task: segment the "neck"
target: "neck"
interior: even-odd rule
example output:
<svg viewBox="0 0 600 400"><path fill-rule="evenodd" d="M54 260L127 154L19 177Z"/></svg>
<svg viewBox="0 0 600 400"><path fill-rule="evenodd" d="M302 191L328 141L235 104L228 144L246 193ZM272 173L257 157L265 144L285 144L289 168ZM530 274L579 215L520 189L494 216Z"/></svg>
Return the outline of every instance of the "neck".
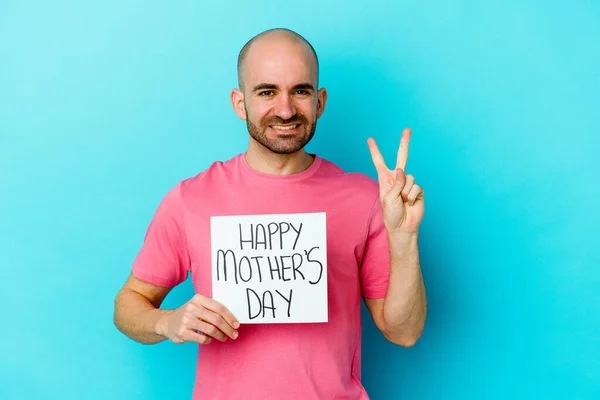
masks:
<svg viewBox="0 0 600 400"><path fill-rule="evenodd" d="M274 153L258 143L251 140L245 156L247 164L255 170L262 173L276 175L289 175L301 172L309 168L315 157L310 155L303 149L291 154L280 154Z"/></svg>

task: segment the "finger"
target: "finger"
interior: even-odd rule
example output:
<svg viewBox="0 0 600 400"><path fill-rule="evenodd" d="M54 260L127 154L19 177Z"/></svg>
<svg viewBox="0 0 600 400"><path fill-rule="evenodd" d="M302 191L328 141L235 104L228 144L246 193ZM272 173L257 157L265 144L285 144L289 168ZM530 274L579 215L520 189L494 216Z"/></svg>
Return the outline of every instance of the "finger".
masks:
<svg viewBox="0 0 600 400"><path fill-rule="evenodd" d="M385 173L388 169L386 165L383 157L374 139L370 137L367 142L369 147L373 162L375 166L377 172L379 176Z"/></svg>
<svg viewBox="0 0 600 400"><path fill-rule="evenodd" d="M210 343L212 339L208 336L201 333L197 333L197 332L192 330L188 330L182 335L182 339L186 341L187 342L194 342L200 344L208 344Z"/></svg>
<svg viewBox="0 0 600 400"><path fill-rule="evenodd" d="M415 181L414 176L409 174L410 175L406 175L406 180L403 188L401 193L402 197L405 201L408 199L408 196L413 186Z"/></svg>
<svg viewBox="0 0 600 400"><path fill-rule="evenodd" d="M202 309L199 318L203 321L215 327L229 337L235 340L238 336L238 332L230 326L228 322L220 315L210 310L206 309Z"/></svg>
<svg viewBox="0 0 600 400"><path fill-rule="evenodd" d="M182 331L191 330L212 337L223 342L227 339L224 333L219 330L215 326L205 322L195 315L189 316L184 316L182 323ZM196 314L203 314L199 309Z"/></svg>
<svg viewBox="0 0 600 400"><path fill-rule="evenodd" d="M213 325L207 323L200 320L196 320L197 322L194 329L201 332L203 334L209 336L218 340L222 342L226 342L227 336L223 332Z"/></svg>
<svg viewBox="0 0 600 400"><path fill-rule="evenodd" d="M400 168L406 172L406 168L408 157L408 151L412 130L409 128L405 128L403 131L397 156L396 168Z"/></svg>
<svg viewBox="0 0 600 400"><path fill-rule="evenodd" d="M193 299L195 303L222 316L225 321L234 329L239 328L240 324L232 313L222 304L213 299L197 294Z"/></svg>
<svg viewBox="0 0 600 400"><path fill-rule="evenodd" d="M175 333L175 337L171 339L178 344L188 341L193 341L201 344L205 344L204 338L190 334L190 332L195 333L202 333L200 331L205 328L205 327L199 319L199 316L202 312L203 308L202 308L190 301L185 306L184 313L182 317L181 322Z"/></svg>
<svg viewBox="0 0 600 400"><path fill-rule="evenodd" d="M389 194L390 198L395 199L401 196L401 193L405 185L406 181L406 177L404 173L401 169L397 169L396 172L396 176L394 180L394 182L391 188L390 189Z"/></svg>
<svg viewBox="0 0 600 400"><path fill-rule="evenodd" d="M423 190L420 186L415 184L410 191L407 197L407 201L409 205L414 205L419 196L423 197Z"/></svg>

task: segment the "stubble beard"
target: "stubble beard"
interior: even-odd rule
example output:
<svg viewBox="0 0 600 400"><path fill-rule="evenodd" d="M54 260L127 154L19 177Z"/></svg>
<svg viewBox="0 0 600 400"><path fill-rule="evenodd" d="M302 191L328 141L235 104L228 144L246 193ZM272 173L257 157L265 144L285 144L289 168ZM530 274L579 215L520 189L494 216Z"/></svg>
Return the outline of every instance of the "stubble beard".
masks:
<svg viewBox="0 0 600 400"><path fill-rule="evenodd" d="M260 121L260 126L256 125L248 118L246 120L248 132L252 138L270 151L277 154L291 154L297 152L305 147L314 136L316 129L316 120L310 124L306 117L300 114L296 114L291 118L287 120L283 120L277 117L271 117ZM284 125L294 123L300 123L303 131L299 134L278 135L276 139L271 139L267 137L266 132L270 125ZM249 115L246 110L246 115Z"/></svg>

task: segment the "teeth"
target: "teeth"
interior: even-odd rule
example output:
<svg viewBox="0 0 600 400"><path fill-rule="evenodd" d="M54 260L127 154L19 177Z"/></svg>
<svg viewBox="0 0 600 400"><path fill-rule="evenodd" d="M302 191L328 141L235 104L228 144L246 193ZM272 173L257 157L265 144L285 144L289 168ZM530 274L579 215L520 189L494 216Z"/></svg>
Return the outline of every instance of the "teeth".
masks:
<svg viewBox="0 0 600 400"><path fill-rule="evenodd" d="M297 123L296 125L284 126L272 126L272 128L279 130L288 130L295 129L298 125Z"/></svg>

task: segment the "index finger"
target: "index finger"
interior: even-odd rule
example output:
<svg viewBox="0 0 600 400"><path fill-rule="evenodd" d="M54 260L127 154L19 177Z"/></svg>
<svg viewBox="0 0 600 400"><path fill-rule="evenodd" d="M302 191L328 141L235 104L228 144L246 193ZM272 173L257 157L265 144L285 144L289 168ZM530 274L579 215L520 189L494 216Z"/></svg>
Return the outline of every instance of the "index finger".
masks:
<svg viewBox="0 0 600 400"><path fill-rule="evenodd" d="M213 299L205 296L200 295L196 295L195 298L198 304L215 313L221 316L233 329L237 329L240 325L235 317L224 305Z"/></svg>
<svg viewBox="0 0 600 400"><path fill-rule="evenodd" d="M404 171L406 171L406 167L408 156L408 151L412 130L409 128L405 128L402 133L402 135L398 152L397 159L396 168L400 168Z"/></svg>
<svg viewBox="0 0 600 400"><path fill-rule="evenodd" d="M386 171L387 167L383 157L374 139L370 137L367 141L374 165L379 176Z"/></svg>

